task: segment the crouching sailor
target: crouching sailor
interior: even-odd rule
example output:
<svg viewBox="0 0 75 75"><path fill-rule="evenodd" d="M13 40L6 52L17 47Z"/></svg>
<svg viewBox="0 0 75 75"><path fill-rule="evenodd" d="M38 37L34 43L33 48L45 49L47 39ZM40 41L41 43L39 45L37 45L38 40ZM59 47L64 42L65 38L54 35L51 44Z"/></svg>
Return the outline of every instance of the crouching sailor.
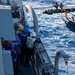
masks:
<svg viewBox="0 0 75 75"><path fill-rule="evenodd" d="M21 25L16 33L18 36L20 40L21 46L21 52L20 59L20 63L23 64L24 63L25 55L25 51L27 39L28 36L30 36L29 25L26 25L25 28Z"/></svg>
<svg viewBox="0 0 75 75"><path fill-rule="evenodd" d="M25 62L25 66L29 66L29 61L34 52L34 46L36 38L36 34L33 30L33 32L30 32L30 36L28 37L27 38L26 46L25 53L26 57Z"/></svg>

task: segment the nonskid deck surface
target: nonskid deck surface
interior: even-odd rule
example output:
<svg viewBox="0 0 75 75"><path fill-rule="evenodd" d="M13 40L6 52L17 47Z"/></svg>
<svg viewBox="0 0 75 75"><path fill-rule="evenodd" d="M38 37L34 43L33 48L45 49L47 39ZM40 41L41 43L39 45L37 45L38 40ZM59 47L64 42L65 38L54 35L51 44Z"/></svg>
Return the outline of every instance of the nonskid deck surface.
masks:
<svg viewBox="0 0 75 75"><path fill-rule="evenodd" d="M20 64L20 67L19 67L21 71L22 72L18 72L17 75L34 75L33 70L32 72L31 66L27 67L22 64Z"/></svg>

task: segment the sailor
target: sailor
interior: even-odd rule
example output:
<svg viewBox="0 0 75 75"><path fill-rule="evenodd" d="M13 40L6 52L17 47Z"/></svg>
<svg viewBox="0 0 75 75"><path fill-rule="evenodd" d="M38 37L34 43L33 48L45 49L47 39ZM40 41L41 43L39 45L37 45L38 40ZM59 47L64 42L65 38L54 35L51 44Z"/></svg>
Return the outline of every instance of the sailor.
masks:
<svg viewBox="0 0 75 75"><path fill-rule="evenodd" d="M18 36L20 40L21 46L21 51L20 62L23 63L24 62L25 52L25 48L27 40L27 37L30 36L29 25L26 25L25 28L21 25L18 29L18 31L16 33Z"/></svg>
<svg viewBox="0 0 75 75"><path fill-rule="evenodd" d="M14 2L11 6L12 12L12 17L15 18L20 18L19 8L21 8L15 3Z"/></svg>
<svg viewBox="0 0 75 75"><path fill-rule="evenodd" d="M30 35L31 36L27 37L26 47L25 52L26 57L25 62L25 66L29 66L29 61L34 52L34 46L36 38L36 34L33 30L31 33L30 31Z"/></svg>
<svg viewBox="0 0 75 75"><path fill-rule="evenodd" d="M58 7L58 3L56 2L55 6L54 6L56 9L57 11Z"/></svg>
<svg viewBox="0 0 75 75"><path fill-rule="evenodd" d="M63 8L63 4L61 2L60 6L61 10Z"/></svg>
<svg viewBox="0 0 75 75"><path fill-rule="evenodd" d="M17 3L12 3L11 7L12 11L16 11L21 7L17 6Z"/></svg>
<svg viewBox="0 0 75 75"><path fill-rule="evenodd" d="M20 59L21 51L21 47L20 42L18 36L17 36L16 40L12 43L14 43L14 50L16 51L17 55L17 59L16 64L17 62L17 69L16 67L17 71L17 72L21 72L20 67L19 69L20 63Z"/></svg>

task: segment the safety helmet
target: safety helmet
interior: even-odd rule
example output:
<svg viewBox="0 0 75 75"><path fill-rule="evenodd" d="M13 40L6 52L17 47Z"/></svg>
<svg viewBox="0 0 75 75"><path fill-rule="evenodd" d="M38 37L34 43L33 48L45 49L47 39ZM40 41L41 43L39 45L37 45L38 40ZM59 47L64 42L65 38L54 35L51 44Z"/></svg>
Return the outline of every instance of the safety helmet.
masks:
<svg viewBox="0 0 75 75"><path fill-rule="evenodd" d="M33 30L30 34L31 37L36 37L36 34Z"/></svg>
<svg viewBox="0 0 75 75"><path fill-rule="evenodd" d="M24 28L21 24L18 29L20 31L22 31Z"/></svg>

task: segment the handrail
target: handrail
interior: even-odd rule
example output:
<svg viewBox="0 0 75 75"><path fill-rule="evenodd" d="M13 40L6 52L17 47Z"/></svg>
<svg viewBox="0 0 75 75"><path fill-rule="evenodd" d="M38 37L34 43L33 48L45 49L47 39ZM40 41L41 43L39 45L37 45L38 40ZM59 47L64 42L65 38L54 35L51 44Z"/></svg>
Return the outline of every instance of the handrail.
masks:
<svg viewBox="0 0 75 75"><path fill-rule="evenodd" d="M68 62L69 56L62 50L58 50L56 54L54 67L54 75L58 75L58 68L59 58L62 56L64 58L65 62L66 65Z"/></svg>
<svg viewBox="0 0 75 75"><path fill-rule="evenodd" d="M36 15L34 9L29 5L25 5L26 10L29 11L30 11L33 22L34 26L34 30L38 36L38 23Z"/></svg>
<svg viewBox="0 0 75 75"><path fill-rule="evenodd" d="M38 72L39 75L41 71L39 71L40 70L40 65L42 66L42 75L44 73L45 74L45 72L49 73L49 75L53 75L54 72L54 75L58 75L58 63L59 63L59 59L61 55L64 59L66 64L68 63L68 58L70 57L64 51L57 51L57 53L56 53L55 62L54 62L55 64L54 64L54 69L53 66L52 66L53 64L52 63L51 60L49 62L48 61L45 63L45 62L42 62L42 59L44 59L43 55L45 55L45 53L42 50L41 48L38 49L38 51L40 50L41 51L41 53L37 52L37 55L35 55L36 58L34 58L35 59L35 61L33 61L34 63L33 65L38 68L36 69ZM33 9L30 5L25 5L25 7L27 11L30 11L32 17L33 23L34 24L34 30L36 32L36 34L38 34L38 21L37 21L37 18L35 13ZM46 49L43 46L41 46L43 49ZM37 47L35 51L37 50ZM36 66L36 64L39 66ZM48 71L45 70L47 69ZM36 62L38 62L37 64ZM41 64L39 65L39 63ZM43 72L44 70L45 72ZM46 60L43 60L46 61ZM39 56L37 57L37 56ZM39 57L39 59L38 58ZM48 65L48 64L50 64ZM48 67L49 66L49 68ZM41 43L42 43L42 42ZM37 45L38 46L38 45ZM48 57L47 57L48 58ZM37 60L36 59L37 59ZM40 62L39 61L40 61ZM35 63L36 63L36 64ZM44 64L44 65L43 65ZM38 70L37 69L38 69Z"/></svg>

